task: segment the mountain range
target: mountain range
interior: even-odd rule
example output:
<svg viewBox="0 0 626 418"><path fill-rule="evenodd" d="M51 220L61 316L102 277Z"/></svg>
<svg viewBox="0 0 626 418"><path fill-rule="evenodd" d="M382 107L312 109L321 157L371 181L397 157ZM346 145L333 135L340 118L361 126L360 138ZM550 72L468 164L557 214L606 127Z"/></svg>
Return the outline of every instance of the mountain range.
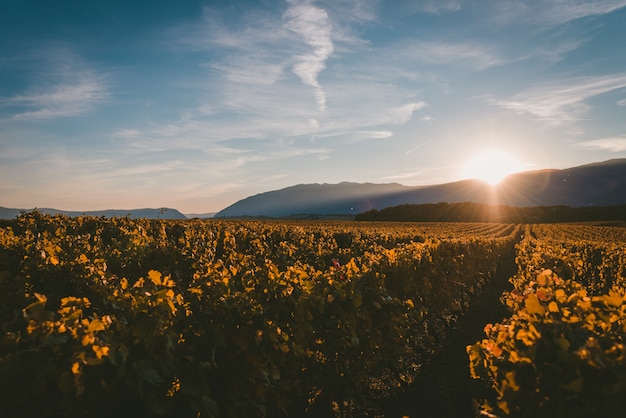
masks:
<svg viewBox="0 0 626 418"><path fill-rule="evenodd" d="M354 215L366 211L404 204L418 204L448 202L469 202L523 207L564 205L574 207L626 205L626 159L614 159L607 161L563 169L527 171L510 175L495 187L478 180L465 180L437 185L421 186L405 186L397 183L387 184L357 183L344 182L337 184L302 184L278 190L258 194L239 201L217 213L214 217L282 217L307 214L324 215Z"/></svg>
<svg viewBox="0 0 626 418"><path fill-rule="evenodd" d="M82 216L94 216L98 217L102 216L110 218L113 217L121 217L128 216L132 218L165 219L187 219L187 217L177 210L170 208L160 208L156 209L150 208L126 210L120 209L115 209L95 211L66 211L49 208L23 209L17 209L0 207L0 219L12 219L18 216L23 212L29 212L35 210L43 213L52 215L61 214L73 217Z"/></svg>
<svg viewBox="0 0 626 418"><path fill-rule="evenodd" d="M68 211L46 208L36 209L44 213L77 216L85 215L110 217L128 216L135 218L168 219L206 218L213 216L219 218L248 217L280 217L337 216L350 217L366 211L407 204L415 204L469 202L484 204L524 207L561 205L574 207L613 206L626 204L626 157L564 169L526 171L508 176L495 187L478 180L464 180L443 184L423 186L407 186L396 183L381 184L344 182L336 184L302 184L254 195L241 200L214 214L184 214L173 208L87 211ZM15 209L0 207L0 219L13 219L22 212L28 212L34 209Z"/></svg>

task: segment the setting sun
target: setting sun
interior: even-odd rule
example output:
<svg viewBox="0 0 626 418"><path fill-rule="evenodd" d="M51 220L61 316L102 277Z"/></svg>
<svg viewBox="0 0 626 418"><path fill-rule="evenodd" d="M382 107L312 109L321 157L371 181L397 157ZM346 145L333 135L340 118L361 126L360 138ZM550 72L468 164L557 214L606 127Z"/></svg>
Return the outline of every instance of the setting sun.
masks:
<svg viewBox="0 0 626 418"><path fill-rule="evenodd" d="M514 156L506 152L493 149L489 149L481 152L472 157L465 165L462 173L464 178L468 178L477 179L493 185L497 184L509 175L523 170L524 166L520 160Z"/></svg>

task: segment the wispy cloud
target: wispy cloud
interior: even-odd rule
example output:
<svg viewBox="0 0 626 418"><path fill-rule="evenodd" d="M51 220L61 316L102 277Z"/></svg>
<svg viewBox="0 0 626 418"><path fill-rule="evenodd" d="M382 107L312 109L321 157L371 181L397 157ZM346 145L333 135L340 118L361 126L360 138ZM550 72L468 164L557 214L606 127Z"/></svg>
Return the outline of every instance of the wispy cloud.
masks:
<svg viewBox="0 0 626 418"><path fill-rule="evenodd" d="M335 16L334 21L329 15L330 8L336 12L350 10L355 11L357 20L368 19L368 7L359 7L358 2L342 2L339 6L332 3L325 8L304 0L289 0L283 14L274 14L255 10L255 13L245 14L236 17L223 15L224 12L211 7L205 7L202 22L198 24L171 31L179 39L178 44L195 51L210 52L210 60L203 65L215 71L227 81L235 84L264 85L269 86L289 81L284 69L289 68L302 84L313 88L317 111L326 111L326 93L319 80L320 73L326 68L327 62L335 50L336 37L345 45L360 42L347 29L340 27L340 22L345 22L346 18ZM291 95L301 96L302 92L294 88Z"/></svg>
<svg viewBox="0 0 626 418"><path fill-rule="evenodd" d="M395 175L387 176L380 177L379 180L384 181L392 181L405 180L413 178L416 178L422 175L424 171L414 171L412 172L407 172Z"/></svg>
<svg viewBox="0 0 626 418"><path fill-rule="evenodd" d="M326 67L326 61L332 53L334 48L331 36L332 28L329 22L327 12L305 1L301 2L297 0L287 0L290 5L284 15L286 28L300 36L305 43L312 48L310 52L294 56L293 72L300 78L303 83L314 88L316 101L320 111L326 110L326 95L318 80L318 76Z"/></svg>
<svg viewBox="0 0 626 418"><path fill-rule="evenodd" d="M211 63L211 67L224 73L228 80L237 83L267 85L272 85L280 78L283 72L284 64L280 63L267 62L266 58L258 56L244 56L240 57L232 57L226 62Z"/></svg>
<svg viewBox="0 0 626 418"><path fill-rule="evenodd" d="M547 2L540 0L530 1L530 8L537 19L548 19L555 23L563 23L589 16L594 16L606 14L626 6L626 0L560 0L552 2ZM539 9L544 13L536 13Z"/></svg>
<svg viewBox="0 0 626 418"><path fill-rule="evenodd" d="M413 12L419 12L431 14L438 14L450 12L455 12L461 9L461 0L424 0L422 1L414 2L410 1L406 7Z"/></svg>
<svg viewBox="0 0 626 418"><path fill-rule="evenodd" d="M578 120L589 107L585 102L588 99L601 94L626 87L626 73L595 77L591 76L571 78L563 81L537 86L518 94L507 100L492 100L492 103L520 114L529 114L538 119L553 124L558 124Z"/></svg>
<svg viewBox="0 0 626 418"><path fill-rule="evenodd" d="M407 123L416 111L427 105L415 98L415 91L393 86L388 79L394 68L387 65L377 74L358 63L345 59L345 55L367 49L367 43L356 35L355 26L375 19L375 1L348 0L340 1L322 1L289 0L282 11L263 9L235 16L221 9L205 8L201 22L177 28L171 32L179 40L178 44L196 53L207 54L203 66L209 70L211 81L199 92L201 105L188 109L189 119L161 124L155 137L163 146L170 147L183 143L196 148L209 141L230 141L241 137L267 141L271 138L289 138L303 136L345 136L346 131L361 138L367 136L357 132L387 132L389 128L378 125ZM403 71L403 77L416 78L416 71ZM336 52L338 61L328 69L329 61ZM370 77L361 77L369 71ZM314 100L310 99L312 87Z"/></svg>
<svg viewBox="0 0 626 418"><path fill-rule="evenodd" d="M36 86L14 96L0 99L0 105L5 107L13 120L49 119L74 116L82 114L92 109L95 104L100 103L109 97L108 80L106 75L98 73L68 51L61 49L55 54L47 52L40 59L42 66L46 70L41 73Z"/></svg>
<svg viewBox="0 0 626 418"><path fill-rule="evenodd" d="M48 119L75 116L89 111L95 103L101 102L109 96L103 78L89 74L78 74L73 82L64 82L38 90L15 96L2 102L13 107L32 109L19 112L11 117L16 120L33 119Z"/></svg>
<svg viewBox="0 0 626 418"><path fill-rule="evenodd" d="M619 100L617 103L618 106L626 106L626 99L621 99L623 100Z"/></svg>
<svg viewBox="0 0 626 418"><path fill-rule="evenodd" d="M419 63L430 65L451 65L478 71L509 62L487 45L477 42L419 41L410 41L402 45L403 53L407 58Z"/></svg>
<svg viewBox="0 0 626 418"><path fill-rule="evenodd" d="M610 137L593 140L580 143L580 145L584 147L602 150L608 151L614 153L626 151L626 136L618 136L616 137Z"/></svg>
<svg viewBox="0 0 626 418"><path fill-rule="evenodd" d="M429 143L431 141L429 140L422 142L405 152L404 155L407 155L415 151L425 145Z"/></svg>
<svg viewBox="0 0 626 418"><path fill-rule="evenodd" d="M257 10L253 13L243 13L234 18L218 7L204 6L200 21L170 29L167 33L167 39L175 39L172 49L176 51L180 50L207 53L206 60L201 66L213 71L211 75L220 77L229 82L256 85L270 85L276 83L290 64L290 55L295 50L290 32L284 28L280 15Z"/></svg>
<svg viewBox="0 0 626 418"><path fill-rule="evenodd" d="M421 109L427 107L427 103L422 101L418 102L413 102L392 108L387 111L388 118L388 122L392 123L401 124L408 122L411 118L414 112Z"/></svg>
<svg viewBox="0 0 626 418"><path fill-rule="evenodd" d="M483 2L479 2L480 6L487 6L488 18L499 25L526 25L531 24L541 27L559 25L578 19L591 16L598 16L612 12L626 6L626 0L557 0L553 1L537 0L492 0L488 6Z"/></svg>
<svg viewBox="0 0 626 418"><path fill-rule="evenodd" d="M362 139L385 139L389 138L393 136L393 132L384 130L385 131L360 131L356 133L357 138Z"/></svg>

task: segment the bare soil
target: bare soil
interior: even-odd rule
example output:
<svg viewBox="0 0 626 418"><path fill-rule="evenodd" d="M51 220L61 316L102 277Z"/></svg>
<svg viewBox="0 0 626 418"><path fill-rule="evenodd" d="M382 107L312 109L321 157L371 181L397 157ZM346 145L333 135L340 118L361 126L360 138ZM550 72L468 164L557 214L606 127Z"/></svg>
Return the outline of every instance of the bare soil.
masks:
<svg viewBox="0 0 626 418"><path fill-rule="evenodd" d="M487 382L472 379L469 373L469 365L466 347L484 338L484 328L486 324L500 322L510 314L505 306L499 301L503 291L513 289L508 279L516 273L514 262L510 262L502 267L493 281L487 285L465 314L459 318L453 330L447 338L439 354L433 357L429 363L425 364L418 378L400 398L390 402L386 409L385 418L405 417L416 418L471 418L480 416L480 406L485 399L493 398L494 394Z"/></svg>

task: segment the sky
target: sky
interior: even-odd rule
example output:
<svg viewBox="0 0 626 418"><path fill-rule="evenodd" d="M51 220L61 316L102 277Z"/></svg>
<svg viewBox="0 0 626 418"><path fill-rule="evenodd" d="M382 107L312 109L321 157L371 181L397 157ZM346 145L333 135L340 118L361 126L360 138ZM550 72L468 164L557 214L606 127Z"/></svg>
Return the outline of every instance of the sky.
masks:
<svg viewBox="0 0 626 418"><path fill-rule="evenodd" d="M256 1L178 0L0 0L0 206L15 208L51 207L66 210L127 209L170 206L184 213L214 213L247 196L304 183L368 182L419 185L446 183L464 178L468 162L490 148L515 157L523 169L564 168L626 156L626 0L260 0Z"/></svg>

